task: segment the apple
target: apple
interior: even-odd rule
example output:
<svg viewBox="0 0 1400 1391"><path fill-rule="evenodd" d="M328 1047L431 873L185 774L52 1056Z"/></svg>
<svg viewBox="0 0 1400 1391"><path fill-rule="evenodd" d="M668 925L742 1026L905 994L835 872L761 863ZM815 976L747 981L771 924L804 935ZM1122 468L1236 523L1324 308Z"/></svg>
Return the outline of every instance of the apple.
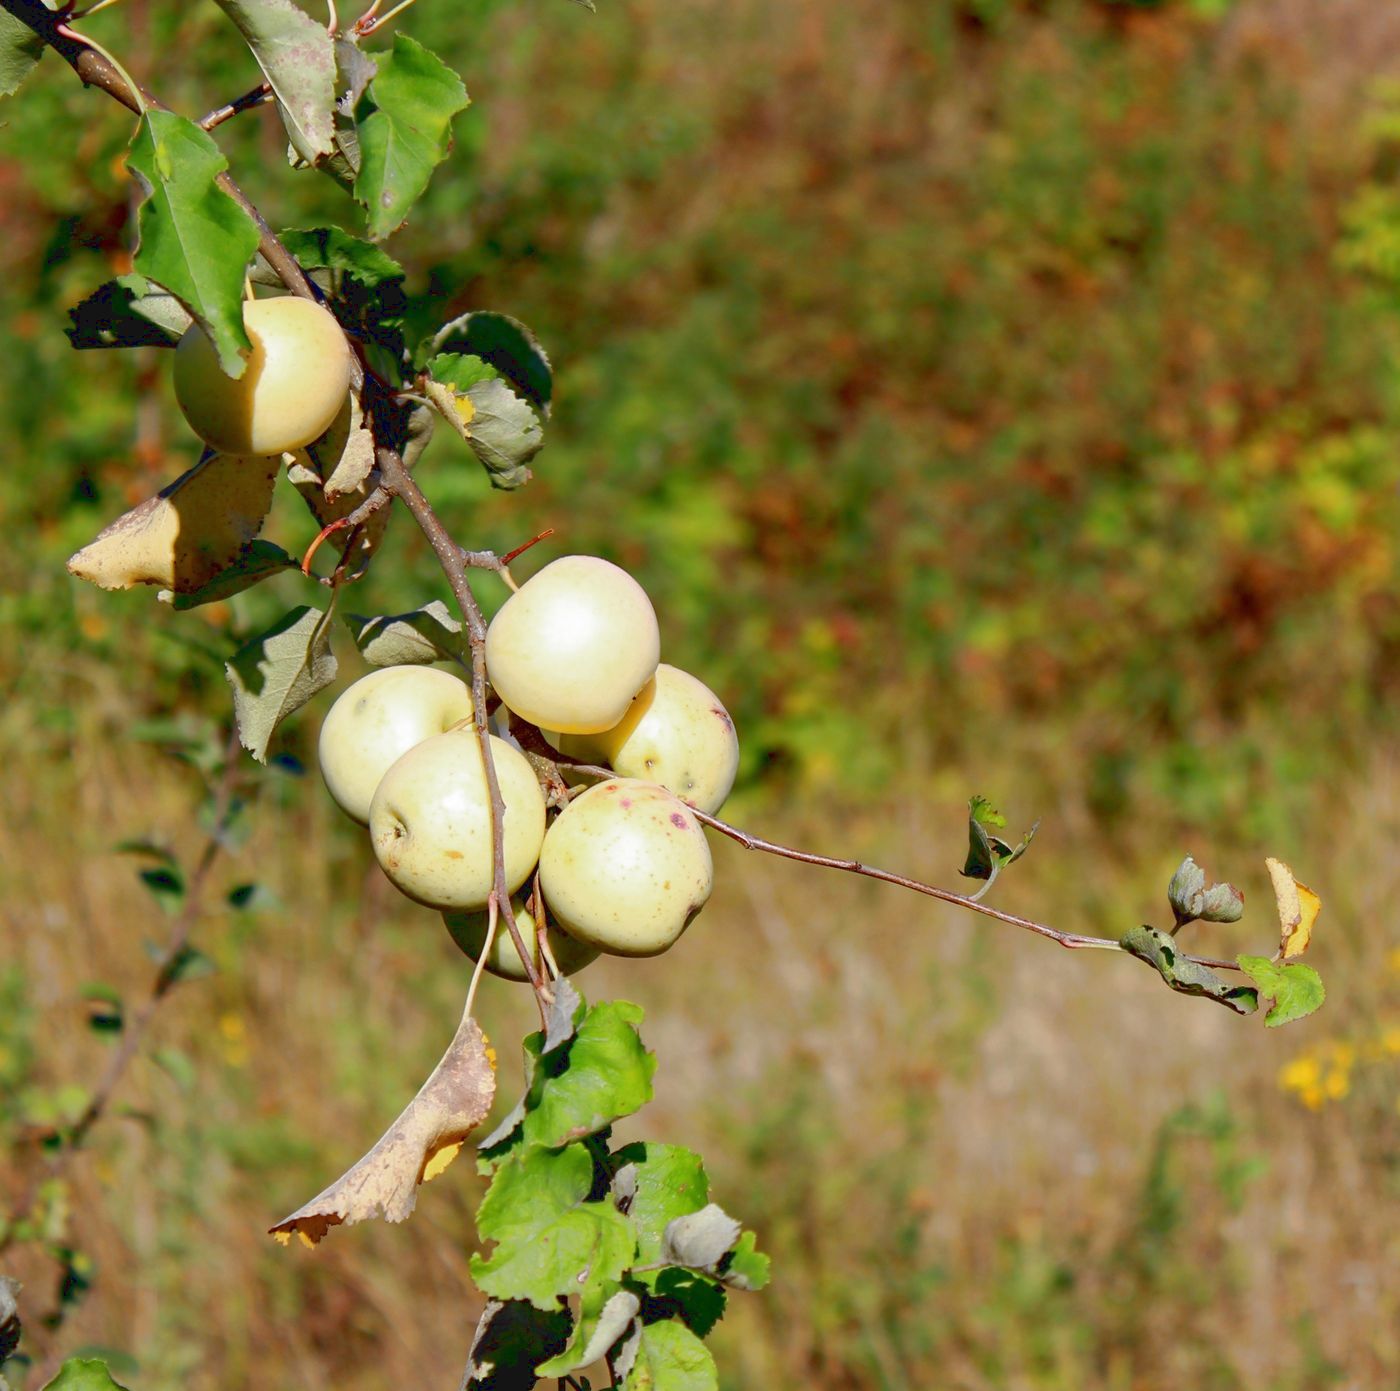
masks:
<svg viewBox="0 0 1400 1391"><path fill-rule="evenodd" d="M177 401L190 426L210 447L228 454L276 454L305 446L329 428L343 404L350 385L351 353L343 331L330 311L303 297L285 296L244 302L244 325L252 344L242 376L236 379L225 375L209 336L196 324L187 329L176 348L173 382Z"/></svg>
<svg viewBox="0 0 1400 1391"><path fill-rule="evenodd" d="M369 828L374 853L387 876L409 898L439 910L484 909L494 884L490 800L476 729L468 727L436 735L416 744L391 765L379 783L370 805ZM507 890L513 892L528 878L538 859L545 828L545 802L534 772L523 753L493 736L489 743L504 803L504 856Z"/></svg>
<svg viewBox="0 0 1400 1391"><path fill-rule="evenodd" d="M609 729L623 718L631 701L653 676L659 663L659 631L655 613L643 588L622 569L596 556L564 556L543 568L506 601L491 623L485 644L488 675L501 700L514 712L537 726L566 733L590 733Z"/></svg>
<svg viewBox="0 0 1400 1391"><path fill-rule="evenodd" d="M471 912L447 912L442 915L449 932L460 949L473 961L479 960L486 936L489 918L486 911ZM548 948L560 972L570 977L597 958L600 952L551 926L545 931ZM505 922L501 918L485 966L486 971L503 978L524 982L528 977ZM515 920L528 951L536 951L537 923L519 897L511 899Z"/></svg>
<svg viewBox="0 0 1400 1391"><path fill-rule="evenodd" d="M414 746L472 716L471 692L466 683L447 671L424 665L402 665L375 670L355 682L338 697L322 724L318 746L319 765L327 787L336 803L354 820L368 825L371 801L381 779L395 761Z"/></svg>
<svg viewBox="0 0 1400 1391"><path fill-rule="evenodd" d="M656 784L621 778L600 783L575 798L548 829L540 858L540 883L549 911L565 933L606 953L623 956L652 956L668 950L707 901L713 888L713 861L701 824L679 798Z"/></svg>
<svg viewBox="0 0 1400 1391"><path fill-rule="evenodd" d="M662 662L651 682L637 695L620 723L597 734L557 734L549 740L563 753L581 761L605 764L621 776L655 782L709 815L718 811L732 788L738 766L739 748L733 721L717 696L700 680L680 669Z"/></svg>

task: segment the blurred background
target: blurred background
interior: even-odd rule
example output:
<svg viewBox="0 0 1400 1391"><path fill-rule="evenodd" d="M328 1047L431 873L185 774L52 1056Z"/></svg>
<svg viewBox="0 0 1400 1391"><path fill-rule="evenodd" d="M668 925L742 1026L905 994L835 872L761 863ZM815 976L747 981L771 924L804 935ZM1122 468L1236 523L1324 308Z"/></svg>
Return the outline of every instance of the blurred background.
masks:
<svg viewBox="0 0 1400 1391"><path fill-rule="evenodd" d="M1277 928L1262 857L1284 857L1325 901L1312 958L1330 988L1322 1013L1280 1032L1169 993L1138 963L1054 946L893 890L716 846L717 896L669 957L592 966L582 988L644 1004L660 1094L632 1130L701 1150L718 1200L756 1226L778 1277L766 1294L736 1299L715 1343L725 1390L1287 1391L1400 1387L1400 788L1396 466L1400 445L1400 7L1359 0L607 0L596 17L563 3L421 3L400 22L462 72L473 97L451 162L390 248L443 307L503 309L534 327L557 366L556 416L529 489L494 495L465 451L436 441L418 474L463 543L503 551L554 525L516 575L570 551L598 551L638 574L661 614L664 655L714 686L738 721L745 762L729 819L816 850L858 856L957 888L968 795L982 792L1039 839L991 901L1071 930L1108 935L1166 917L1165 882L1186 852L1247 892L1243 924L1187 929L1201 951L1269 950ZM277 1248L264 1231L359 1157L419 1085L453 1031L469 969L433 916L380 882L365 837L329 804L311 758L326 695L279 736L280 767L248 771L239 845L216 861L195 941L213 971L175 991L85 1152L36 1209L43 1240L12 1243L0 1265L25 1281L26 1345L37 1355L100 1346L135 1388L455 1386L481 1303L466 1274L481 1183L465 1159L424 1190L409 1224L335 1230L316 1251ZM119 843L151 841L190 869L204 842L196 813L230 717L220 665L238 639L315 594L295 575L193 614L70 581L63 560L111 518L194 462L158 354L71 353L63 310L128 263L127 117L50 58L0 114L1 363L0 754L6 769L0 833L0 1195L11 1203L37 1168L37 1135L79 1112L114 1045L112 994L139 1003L176 894ZM127 0L91 28L175 107L196 115L256 81L215 7ZM355 219L332 183L286 172L279 126L265 109L220 129L236 173L278 226ZM424 545L401 517L350 608L385 613L447 595ZM482 1007L510 1102L533 1009L522 991L488 978ZM288 489L269 534L299 553L315 527Z"/></svg>

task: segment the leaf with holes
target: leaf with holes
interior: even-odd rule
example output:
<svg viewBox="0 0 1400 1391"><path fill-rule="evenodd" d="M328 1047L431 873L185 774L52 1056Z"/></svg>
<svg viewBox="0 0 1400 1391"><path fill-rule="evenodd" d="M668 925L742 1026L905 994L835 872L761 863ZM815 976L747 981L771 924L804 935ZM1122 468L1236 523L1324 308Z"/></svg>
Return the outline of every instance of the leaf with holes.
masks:
<svg viewBox="0 0 1400 1391"><path fill-rule="evenodd" d="M1142 926L1131 930L1121 939L1120 946L1126 951L1155 968L1170 987L1177 992L1209 998L1242 1015L1252 1014L1258 1009L1258 994L1254 989L1242 986L1231 986L1212 970L1189 959L1182 951L1173 937L1150 926Z"/></svg>

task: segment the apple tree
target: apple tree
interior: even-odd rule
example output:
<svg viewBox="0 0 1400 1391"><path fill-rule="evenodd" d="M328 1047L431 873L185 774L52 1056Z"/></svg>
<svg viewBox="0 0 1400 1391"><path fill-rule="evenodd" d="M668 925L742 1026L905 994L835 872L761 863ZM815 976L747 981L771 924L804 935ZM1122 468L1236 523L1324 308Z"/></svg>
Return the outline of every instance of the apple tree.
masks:
<svg viewBox="0 0 1400 1391"><path fill-rule="evenodd" d="M697 1391L718 1386L706 1339L733 1294L761 1289L770 1275L754 1233L712 1199L701 1157L672 1141L613 1144L612 1129L652 1097L656 1060L641 1042L641 1009L625 1000L585 1002L573 978L601 954L647 957L670 949L703 910L715 880L707 831L810 867L866 876L1046 938L1066 949L1116 952L1148 964L1170 988L1251 1016L1267 998L1270 1026L1306 1015L1323 999L1318 973L1300 961L1320 905L1285 865L1270 861L1282 928L1277 947L1233 960L1197 955L1182 945L1188 924L1237 921L1243 896L1187 858L1168 885L1166 926L1135 926L1116 939L1085 936L994 909L984 895L1032 843L1003 839L1004 820L983 797L970 799L963 875L981 886L964 894L862 863L784 846L718 819L737 773L739 736L721 698L699 676L662 663L662 625L641 585L603 558L564 554L518 585L505 556L450 535L415 468L434 433L479 465L497 490L526 486L550 416L554 369L526 326L500 313L470 312L412 336L432 304L405 305L405 271L385 248L450 153L453 121L468 102L462 78L405 30L411 1L318 19L288 0L220 0L230 43L250 47L265 80L196 117L170 109L91 35L86 20L113 4L0 0L0 93L11 97L42 61L47 81L78 79L131 112L128 169L139 199L133 272L98 286L70 314L74 349L170 347L174 396L193 434L189 470L111 523L68 562L74 577L110 590L148 585L177 610L193 609L282 576L303 586L302 602L226 656L237 743L224 762L227 795L244 757L266 762L280 726L337 681L336 647L354 646L372 670L339 694L321 723L319 762L329 796L366 831L375 859L397 889L440 918L473 966L460 1023L436 1069L362 1160L270 1230L315 1245L339 1224L409 1216L419 1184L440 1175L470 1141L486 1187L472 1272L487 1302L466 1358L462 1387L587 1386L585 1368L624 1391ZM346 224L291 229L244 194L213 133L226 122L259 110L286 131L288 177L329 178L342 189ZM540 1027L522 1041L522 1095L488 1135L476 1137L496 1098L496 1058L473 1014L483 972L530 988ZM411 613L374 613L374 563L393 512L406 513L430 543L454 606L432 593ZM80 1121L53 1135L48 1165L67 1164L101 1115L164 993L188 975L188 920L181 923L148 1009L135 1019ZM276 489L295 489L310 514L299 556L261 535ZM70 1359L48 1385L113 1386L101 1365ZM0 1245L32 1239L33 1193L12 1213ZM0 1288L4 1360L20 1336L12 1291ZM510 591L489 627L475 591L479 583Z"/></svg>

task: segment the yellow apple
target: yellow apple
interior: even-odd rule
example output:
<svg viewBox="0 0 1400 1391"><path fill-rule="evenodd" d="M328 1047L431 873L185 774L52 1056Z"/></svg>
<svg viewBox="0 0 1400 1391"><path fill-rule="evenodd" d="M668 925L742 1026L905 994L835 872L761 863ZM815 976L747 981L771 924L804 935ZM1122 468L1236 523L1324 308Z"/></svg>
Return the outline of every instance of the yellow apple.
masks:
<svg viewBox="0 0 1400 1391"><path fill-rule="evenodd" d="M637 695L620 723L600 733L552 735L550 741L563 753L585 762L605 764L622 776L657 783L699 810L711 814L717 812L733 787L740 751L733 721L717 696L703 683L687 672L662 662L651 682Z"/></svg>
<svg viewBox="0 0 1400 1391"><path fill-rule="evenodd" d="M655 673L659 659L659 631L655 613L644 589L624 570L596 556L567 556L548 564L509 598L491 622L486 641L486 662L491 683L508 708L540 727L568 733L587 733L608 729L622 719L631 701Z"/></svg>
<svg viewBox="0 0 1400 1391"><path fill-rule="evenodd" d="M429 666L405 665L374 670L348 687L333 704L322 725L317 749L322 776L334 800L352 819L367 825L372 798L381 778L398 758L423 740L442 733L472 715L471 693L466 683L450 673Z"/></svg>
<svg viewBox="0 0 1400 1391"><path fill-rule="evenodd" d="M488 927L488 912L447 912L442 915L449 932L460 949L473 961L479 960ZM548 948L562 975L573 975L597 958L599 951L550 926L545 933ZM485 964L486 971L503 978L523 982L529 978L503 919L498 922L496 934ZM535 951L537 927L533 917L518 897L512 903L516 923L528 951Z"/></svg>
<svg viewBox="0 0 1400 1391"><path fill-rule="evenodd" d="M490 802L481 751L474 728L468 727L430 737L407 751L384 773L370 805L369 826L373 850L387 876L406 896L437 910L484 909L493 885L493 867ZM492 736L490 745L504 803L504 859L508 892L520 888L536 865L544 834L545 803L535 773L521 751Z"/></svg>
<svg viewBox="0 0 1400 1391"><path fill-rule="evenodd" d="M571 936L606 953L623 956L652 956L668 950L707 901L713 886L712 858L702 827L688 807L659 785L628 779L612 779L592 787L572 801L549 828L540 857L540 880L546 904L560 927Z"/></svg>
<svg viewBox="0 0 1400 1391"><path fill-rule="evenodd" d="M202 328L193 324L182 337L176 351L174 371L175 397L191 428L211 447L229 454L275 454L304 446L322 434L332 423L346 397L350 384L351 352L343 331L329 310L301 297L285 296L244 303L244 326L253 345L242 376L234 380L222 371L215 348Z"/></svg>

